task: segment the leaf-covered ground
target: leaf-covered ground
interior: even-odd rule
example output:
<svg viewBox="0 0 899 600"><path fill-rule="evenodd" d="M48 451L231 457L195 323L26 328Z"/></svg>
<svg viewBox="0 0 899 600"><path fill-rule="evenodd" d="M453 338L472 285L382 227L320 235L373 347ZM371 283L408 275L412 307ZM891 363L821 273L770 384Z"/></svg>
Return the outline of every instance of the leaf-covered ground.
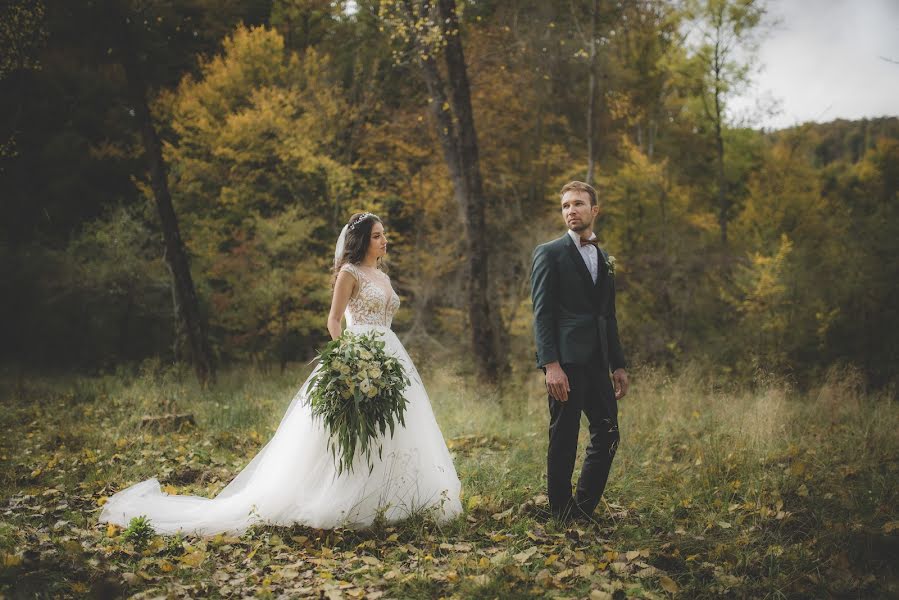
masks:
<svg viewBox="0 0 899 600"><path fill-rule="evenodd" d="M634 389L621 406L622 443L597 525L565 527L544 518L545 401L537 378L498 395L475 389L464 378L437 371L425 376L434 407L462 478L466 515L441 526L421 518L361 531L258 527L240 537L147 537L96 523L104 499L124 486L156 475L173 492L213 496L245 465L273 431L306 370L298 367L283 374L239 370L223 375L212 389L199 390L189 376L148 363L140 373L95 378L6 374L0 380L4 407L0 419L5 434L0 439L0 594L12 597L156 596L384 598L481 597L625 598L730 596L739 597L879 597L899 595L895 566L899 561L899 408L890 394L864 394L858 381L837 377L811 393L800 394L775 381L743 389L716 388L691 371L673 380L649 371L634 374ZM176 433L141 429L141 416L177 411L194 413L197 425Z"/></svg>

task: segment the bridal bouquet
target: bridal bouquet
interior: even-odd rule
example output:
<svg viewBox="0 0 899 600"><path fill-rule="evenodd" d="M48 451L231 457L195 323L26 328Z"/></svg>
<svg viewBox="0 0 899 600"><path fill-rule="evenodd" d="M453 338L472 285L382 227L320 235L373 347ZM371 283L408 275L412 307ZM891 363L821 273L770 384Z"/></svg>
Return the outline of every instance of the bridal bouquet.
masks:
<svg viewBox="0 0 899 600"><path fill-rule="evenodd" d="M384 351L385 342L377 339L381 334L375 331L359 334L346 331L337 339L329 342L319 354L320 368L310 381L308 398L314 415L322 418L330 436L329 446L339 473L351 469L357 449L365 456L370 472L373 468L371 453L377 437L389 429L392 437L397 422L405 426L404 417L407 401L403 392L411 382L398 359ZM381 456L381 445L377 454Z"/></svg>

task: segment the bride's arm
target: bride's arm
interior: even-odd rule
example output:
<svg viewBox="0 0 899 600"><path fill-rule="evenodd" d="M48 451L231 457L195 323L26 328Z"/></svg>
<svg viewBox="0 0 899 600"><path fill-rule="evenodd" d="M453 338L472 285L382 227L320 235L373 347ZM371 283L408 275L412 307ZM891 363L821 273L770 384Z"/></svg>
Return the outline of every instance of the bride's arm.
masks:
<svg viewBox="0 0 899 600"><path fill-rule="evenodd" d="M341 333L341 321L349 301L354 292L356 285L356 281L352 274L345 270L338 273L334 288L331 307L327 322L327 327L332 339L337 339Z"/></svg>

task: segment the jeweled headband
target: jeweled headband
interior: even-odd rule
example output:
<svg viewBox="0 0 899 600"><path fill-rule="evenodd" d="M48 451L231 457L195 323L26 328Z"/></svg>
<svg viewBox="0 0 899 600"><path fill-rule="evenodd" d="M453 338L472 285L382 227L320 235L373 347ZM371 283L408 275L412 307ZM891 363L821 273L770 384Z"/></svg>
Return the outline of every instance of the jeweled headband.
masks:
<svg viewBox="0 0 899 600"><path fill-rule="evenodd" d="M375 217L374 213L366 212L361 215L353 224L349 226L349 230L354 230L356 226L371 217Z"/></svg>

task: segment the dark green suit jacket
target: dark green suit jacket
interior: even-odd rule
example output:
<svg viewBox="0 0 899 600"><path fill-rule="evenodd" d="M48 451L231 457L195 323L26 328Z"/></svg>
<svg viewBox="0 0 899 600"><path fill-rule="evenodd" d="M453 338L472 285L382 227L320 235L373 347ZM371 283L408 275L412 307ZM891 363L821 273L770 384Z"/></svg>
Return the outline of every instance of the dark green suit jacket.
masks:
<svg viewBox="0 0 899 600"><path fill-rule="evenodd" d="M598 276L595 285L574 241L567 233L561 237L539 246L534 250L531 283L538 368L557 361L563 364L590 364L591 357L600 356L601 363L595 366L613 370L626 367L619 337L615 308L615 280L608 266L608 254L600 248L598 254Z"/></svg>

